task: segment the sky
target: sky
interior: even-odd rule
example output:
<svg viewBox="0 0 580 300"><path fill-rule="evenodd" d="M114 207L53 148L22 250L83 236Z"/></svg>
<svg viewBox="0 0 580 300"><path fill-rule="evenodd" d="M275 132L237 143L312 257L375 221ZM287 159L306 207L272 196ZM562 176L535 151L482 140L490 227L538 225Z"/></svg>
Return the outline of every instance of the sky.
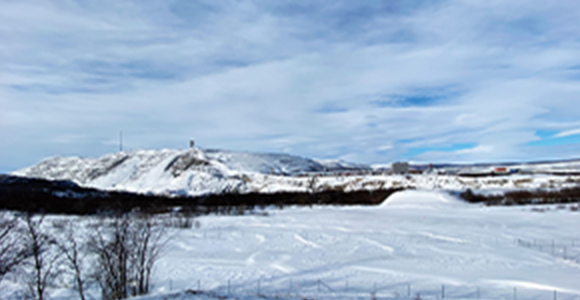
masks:
<svg viewBox="0 0 580 300"><path fill-rule="evenodd" d="M280 1L260 0L187 1L159 0L64 0L54 1L0 0L0 172L9 172L38 163L44 158L56 156L98 157L119 150L119 135L122 130L124 150L188 148L190 138L201 148L287 153L319 159L334 159L375 164L403 160L427 162L485 162L580 158L580 21L580 7L577 0L542 1L502 0Z"/></svg>

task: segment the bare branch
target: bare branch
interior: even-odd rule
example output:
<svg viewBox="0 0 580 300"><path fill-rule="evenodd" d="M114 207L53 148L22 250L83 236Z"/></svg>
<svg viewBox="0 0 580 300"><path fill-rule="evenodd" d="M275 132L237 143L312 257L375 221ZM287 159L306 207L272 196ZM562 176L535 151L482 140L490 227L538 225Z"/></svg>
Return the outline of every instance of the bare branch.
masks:
<svg viewBox="0 0 580 300"><path fill-rule="evenodd" d="M0 212L0 283L5 275L13 271L18 266L22 264L29 256L29 252L23 243L18 242L18 236L23 229L21 225L21 221L7 212Z"/></svg>

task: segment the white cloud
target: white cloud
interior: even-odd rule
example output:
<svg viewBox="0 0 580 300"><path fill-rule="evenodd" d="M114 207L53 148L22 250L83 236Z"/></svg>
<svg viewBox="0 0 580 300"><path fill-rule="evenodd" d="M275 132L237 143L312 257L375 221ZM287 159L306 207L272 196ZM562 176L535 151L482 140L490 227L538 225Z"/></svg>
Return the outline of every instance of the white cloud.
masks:
<svg viewBox="0 0 580 300"><path fill-rule="evenodd" d="M579 135L580 133L580 129L571 129L573 130L568 130L560 132L557 134L553 136L557 138L571 136L575 135Z"/></svg>
<svg viewBox="0 0 580 300"><path fill-rule="evenodd" d="M256 151L281 151L322 158L342 158L377 163L401 159L410 148L425 148L467 143L476 145L473 151L446 152L428 151L420 157L441 160L479 160L530 159L573 155L579 146L529 148L538 130L555 130L565 134L578 127L580 81L579 24L575 0L532 4L528 1L472 1L450 0L426 4L412 1L391 1L385 7L349 1L311 2L302 6L293 1L216 2L212 1L153 1L43 2L21 1L0 3L0 119L1 167L7 170L26 166L46 156L63 154L98 155L117 150L110 142L122 128L131 148L183 147L192 135L201 146Z"/></svg>
<svg viewBox="0 0 580 300"><path fill-rule="evenodd" d="M474 154L474 153L478 154L483 153L488 153L493 151L494 150L492 146L479 145L473 148L465 149L456 151L455 153L460 155L467 154Z"/></svg>

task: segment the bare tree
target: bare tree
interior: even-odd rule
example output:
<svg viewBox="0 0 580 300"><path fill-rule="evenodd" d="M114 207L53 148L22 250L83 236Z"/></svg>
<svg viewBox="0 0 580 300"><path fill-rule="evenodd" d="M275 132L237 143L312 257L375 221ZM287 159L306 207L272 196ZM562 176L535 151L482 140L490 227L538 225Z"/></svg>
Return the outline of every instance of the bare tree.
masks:
<svg viewBox="0 0 580 300"><path fill-rule="evenodd" d="M43 216L36 218L29 214L25 218L26 227L25 244L28 249L30 256L32 268L29 284L30 291L33 297L39 300L46 299L48 287L54 283L59 273L56 267L56 263L58 257L51 248L55 245L55 241L47 234L42 230Z"/></svg>
<svg viewBox="0 0 580 300"><path fill-rule="evenodd" d="M6 212L0 212L0 283L6 275L14 270L18 266L24 262L29 256L29 252L24 243L19 241L19 235L22 229L20 220Z"/></svg>
<svg viewBox="0 0 580 300"><path fill-rule="evenodd" d="M148 294L150 290L150 279L153 268L159 256L164 244L162 240L165 234L162 226L149 215L138 215L135 219L134 225L130 234L130 250L131 255L130 262L131 279L134 284L131 294L134 296Z"/></svg>
<svg viewBox="0 0 580 300"><path fill-rule="evenodd" d="M83 268L83 264L87 256L83 242L77 233L76 235L73 222L67 221L63 227L63 238L58 241L57 244L58 248L64 259L63 262L67 269L72 273L75 287L81 300L85 300L85 287L87 283L87 277Z"/></svg>
<svg viewBox="0 0 580 300"><path fill-rule="evenodd" d="M111 300L122 299L132 296L148 294L151 286L150 279L154 265L159 257L163 244L162 240L164 235L163 229L151 216L134 214L122 214L109 219L103 219L90 238L89 249L98 259L93 273L95 278L100 284L103 299Z"/></svg>
<svg viewBox="0 0 580 300"><path fill-rule="evenodd" d="M97 261L93 271L93 275L101 287L102 300L110 300L123 299L128 297L128 282L127 278L128 260L128 242L130 219L125 215L112 218L111 220L103 219L90 238L89 245L90 252L96 255Z"/></svg>

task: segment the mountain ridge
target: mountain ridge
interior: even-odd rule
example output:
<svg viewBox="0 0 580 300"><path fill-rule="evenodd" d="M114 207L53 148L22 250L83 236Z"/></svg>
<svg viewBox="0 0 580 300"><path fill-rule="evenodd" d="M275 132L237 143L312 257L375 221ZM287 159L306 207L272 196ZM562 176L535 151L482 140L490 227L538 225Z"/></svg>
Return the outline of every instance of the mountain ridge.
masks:
<svg viewBox="0 0 580 300"><path fill-rule="evenodd" d="M462 165L444 164L424 165L411 163L411 169L416 173L422 173L426 175L411 176L392 174L390 166L377 167L334 160L321 161L287 154L240 152L211 149L190 148L179 150L166 149L158 150L142 150L111 153L98 158L58 157L49 158L34 166L14 172L11 175L52 180L68 180L83 187L109 191L123 191L135 193L165 196L199 196L213 194L234 194L292 192L311 193L330 190L341 191L379 190L386 188L406 188L443 189L461 191L467 189L481 189L492 192L496 189L506 190L520 188L533 189L557 185L565 188L575 183L580 171L580 160L557 161L550 163L532 163L510 164L509 172L494 174L495 168L507 165L500 163ZM506 175L513 170L514 176L497 179L489 177ZM465 174L475 178L466 180Z"/></svg>
<svg viewBox="0 0 580 300"><path fill-rule="evenodd" d="M111 153L98 158L56 157L46 159L34 166L16 171L13 175L54 180L69 180L83 186L107 190L125 190L133 192L191 196L214 193L235 192L242 193L256 191L256 186L248 186L253 179L268 176L295 176L312 173L371 170L369 166L338 161L320 161L287 154L240 152L211 149L192 148L184 150L165 149L161 150L142 150Z"/></svg>

